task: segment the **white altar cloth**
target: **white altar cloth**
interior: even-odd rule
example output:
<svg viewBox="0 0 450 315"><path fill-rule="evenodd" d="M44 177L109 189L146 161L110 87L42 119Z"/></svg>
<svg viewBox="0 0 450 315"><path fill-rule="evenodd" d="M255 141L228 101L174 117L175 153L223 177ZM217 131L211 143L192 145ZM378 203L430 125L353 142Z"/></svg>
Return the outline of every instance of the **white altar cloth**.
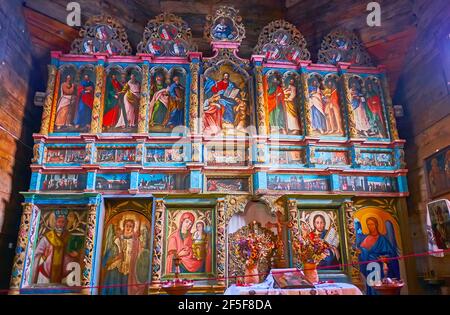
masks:
<svg viewBox="0 0 450 315"><path fill-rule="evenodd" d="M361 290L357 287L353 285L345 283L330 283L318 284L314 288L283 289L270 287L263 283L255 285L251 286L240 286L232 285L225 291L224 295L362 295Z"/></svg>

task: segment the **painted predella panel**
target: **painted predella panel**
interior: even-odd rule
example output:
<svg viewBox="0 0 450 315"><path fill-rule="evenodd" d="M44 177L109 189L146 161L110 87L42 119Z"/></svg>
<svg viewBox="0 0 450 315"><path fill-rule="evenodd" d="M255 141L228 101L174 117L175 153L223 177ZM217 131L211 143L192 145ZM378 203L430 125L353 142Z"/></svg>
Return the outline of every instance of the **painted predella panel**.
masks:
<svg viewBox="0 0 450 315"><path fill-rule="evenodd" d="M214 273L214 253L215 233L214 228L215 224L212 209L168 209L166 212L166 222L167 222L165 234L163 268L163 277L173 276L175 269L174 258L180 258L180 263L179 270L183 277L202 277L207 278Z"/></svg>
<svg viewBox="0 0 450 315"><path fill-rule="evenodd" d="M95 186L97 190L126 190L130 188L130 174L102 174L102 173L96 175L96 182Z"/></svg>
<svg viewBox="0 0 450 315"><path fill-rule="evenodd" d="M246 78L244 75L236 71L232 64L226 63L221 65L218 69L212 68L205 73L204 87L203 122L204 134L211 135L245 135L250 121L249 100L249 96Z"/></svg>
<svg viewBox="0 0 450 315"><path fill-rule="evenodd" d="M232 147L216 145L211 145L206 148L206 160L208 165L219 166L228 166L226 165L243 166L248 165L248 159L249 161L248 152L248 148L244 146L234 146Z"/></svg>
<svg viewBox="0 0 450 315"><path fill-rule="evenodd" d="M401 242L398 223L388 212L384 211L380 208L372 207L367 207L355 212L356 245L360 252L358 257L360 262L365 262L370 261L380 265L378 269L381 273L381 279L388 277L394 279L400 279L400 268L399 261L393 258L400 256L401 252L399 246ZM368 264L360 264L360 269L363 276L367 278L374 269L370 268ZM387 259L386 262L388 269L387 276L383 267L383 263L379 260L385 258ZM367 285L367 294L376 294L371 286Z"/></svg>
<svg viewBox="0 0 450 315"><path fill-rule="evenodd" d="M425 170L429 192L432 198L447 192L450 191L450 146L449 146L435 154L426 159L425 160Z"/></svg>
<svg viewBox="0 0 450 315"><path fill-rule="evenodd" d="M300 95L297 87L298 75L294 73L288 72L283 75L277 71L269 71L264 78L268 120L268 125L272 134L288 134L299 135L301 132L301 125L299 116L300 110L299 101L300 103Z"/></svg>
<svg viewBox="0 0 450 315"><path fill-rule="evenodd" d="M333 166L345 166L350 164L349 156L348 155L348 151L342 150L335 150L331 151L323 149L317 149L314 151L314 155L311 155L311 163L318 165Z"/></svg>
<svg viewBox="0 0 450 315"><path fill-rule="evenodd" d="M33 287L64 286L72 287L80 283L81 279L81 272L84 266L84 251L87 222L87 208L67 208L59 206L51 207L46 205L41 211L37 242L33 254L33 263L30 283Z"/></svg>
<svg viewBox="0 0 450 315"><path fill-rule="evenodd" d="M316 73L309 74L308 85L308 92L310 111L311 131L312 135L343 136L344 132L341 111L339 103L338 76L333 74L329 74L324 77Z"/></svg>
<svg viewBox="0 0 450 315"><path fill-rule="evenodd" d="M140 174L139 179L139 191L167 191L186 190L189 186L189 175L183 174Z"/></svg>
<svg viewBox="0 0 450 315"><path fill-rule="evenodd" d="M329 180L326 176L308 175L301 175L279 174L269 174L267 177L267 186L269 190L296 191L328 191L330 188L329 184Z"/></svg>
<svg viewBox="0 0 450 315"><path fill-rule="evenodd" d="M85 147L72 148L68 148L46 147L46 163L53 164L70 164L81 163L85 162L86 156L87 158Z"/></svg>
<svg viewBox="0 0 450 315"><path fill-rule="evenodd" d="M101 285L100 293L104 295L142 295L147 294L148 285L150 274L150 261L151 223L148 218L151 212L151 202L134 201L126 200L119 200L111 202L106 201L106 216L107 220L105 224L102 251L102 259L100 279Z"/></svg>
<svg viewBox="0 0 450 315"><path fill-rule="evenodd" d="M365 167L365 166L372 167L390 167L394 166L394 161L393 154L390 152L365 151L364 151L357 153L356 158L357 163L362 166Z"/></svg>
<svg viewBox="0 0 450 315"><path fill-rule="evenodd" d="M328 244L330 245L330 249L328 249L326 258L321 261L318 266L321 267L328 267L324 270L342 270L341 262L343 261L342 256L341 243L342 243L338 217L335 210L304 210L299 211L300 229L302 237L306 238L311 232L318 236Z"/></svg>
<svg viewBox="0 0 450 315"><path fill-rule="evenodd" d="M146 163L163 163L167 162L171 163L178 162L183 162L185 159L184 146L172 146L168 147L146 147Z"/></svg>
<svg viewBox="0 0 450 315"><path fill-rule="evenodd" d="M41 190L46 191L80 191L86 189L87 178L87 174L42 174Z"/></svg>
<svg viewBox="0 0 450 315"><path fill-rule="evenodd" d="M244 177L242 178L207 178L206 187L208 192L248 192L250 187L249 182L249 177Z"/></svg>
<svg viewBox="0 0 450 315"><path fill-rule="evenodd" d="M53 131L57 133L70 132L89 132L91 124L95 85L95 75L94 66L90 65L82 67L78 69L71 65L65 65L60 68L58 77L59 81L58 88L55 92L56 106L56 111Z"/></svg>
<svg viewBox="0 0 450 315"><path fill-rule="evenodd" d="M97 150L97 162L102 163L131 163L136 161L136 148L130 148L122 147L124 148L106 147L98 147Z"/></svg>
<svg viewBox="0 0 450 315"><path fill-rule="evenodd" d="M380 83L378 79L373 77L366 78L364 82L360 76L353 76L348 80L349 94L349 101L351 105L352 113L357 135L363 137L386 138L387 134L383 108L383 98Z"/></svg>
<svg viewBox="0 0 450 315"><path fill-rule="evenodd" d="M340 184L340 189L343 191L348 191L371 192L398 192L397 179L393 177L375 177L353 176L340 176L339 180Z"/></svg>
<svg viewBox="0 0 450 315"><path fill-rule="evenodd" d="M109 66L107 70L106 90L104 100L103 123L103 132L136 132L140 99L142 76L140 68L136 66L131 66L125 69L117 65Z"/></svg>
<svg viewBox="0 0 450 315"><path fill-rule="evenodd" d="M306 163L306 154L305 149L300 149L278 148L270 148L270 160L271 164L276 165L280 164L281 165L302 165Z"/></svg>
<svg viewBox="0 0 450 315"><path fill-rule="evenodd" d="M186 77L186 71L182 68L173 68L168 71L165 68L159 67L151 70L151 87L149 111L149 132L171 132L174 128L185 125L185 109Z"/></svg>

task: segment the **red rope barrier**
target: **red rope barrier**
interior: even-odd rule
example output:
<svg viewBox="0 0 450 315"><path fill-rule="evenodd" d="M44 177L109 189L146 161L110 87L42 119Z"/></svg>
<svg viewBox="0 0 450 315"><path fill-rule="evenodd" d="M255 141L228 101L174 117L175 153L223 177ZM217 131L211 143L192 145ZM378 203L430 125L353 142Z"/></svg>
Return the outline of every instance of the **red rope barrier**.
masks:
<svg viewBox="0 0 450 315"><path fill-rule="evenodd" d="M50 290L55 291L59 290L72 291L80 291L83 289L105 289L123 287L144 287L144 286L164 284L167 281L152 281L144 283L108 285L86 286L78 286L51 288L23 288L19 290L25 293L28 291L33 292L39 289L39 291L44 290ZM450 249L445 249L447 250L431 251L420 253L413 253L395 257L391 257L382 259L358 262L357 263L339 264L327 266L318 266L316 270L333 269L338 268L340 269L351 266L356 265L363 265L368 264L374 262L382 262L396 260L402 260L410 258L427 256L440 253L449 253ZM247 276L245 275L233 276L218 278L219 277L209 278L192 279L195 281L224 281L228 279L233 279L249 277L260 276L265 276L270 273L261 273ZM9 292L9 289L0 290L0 294L4 294ZM279 272L272 272L272 274L280 274L285 272L281 271Z"/></svg>

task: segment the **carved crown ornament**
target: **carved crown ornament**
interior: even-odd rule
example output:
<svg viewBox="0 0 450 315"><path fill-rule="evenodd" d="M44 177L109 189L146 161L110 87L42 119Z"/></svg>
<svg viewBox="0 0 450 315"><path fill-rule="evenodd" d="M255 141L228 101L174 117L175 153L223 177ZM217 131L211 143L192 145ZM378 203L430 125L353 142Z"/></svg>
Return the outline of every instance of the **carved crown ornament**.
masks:
<svg viewBox="0 0 450 315"><path fill-rule="evenodd" d="M267 60L287 61L297 63L301 60L309 60L311 55L307 48L307 43L304 37L296 27L290 23L284 20L277 20L270 23L264 27L259 36L257 45L254 49L254 54L264 55Z"/></svg>
<svg viewBox="0 0 450 315"><path fill-rule="evenodd" d="M214 15L208 15L206 18L207 22L204 31L204 38L211 41L240 42L245 38L245 28L238 10L233 7L227 6L220 6L216 11Z"/></svg>
<svg viewBox="0 0 450 315"><path fill-rule="evenodd" d="M185 57L189 51L194 51L198 49L192 44L192 33L187 23L179 17L173 14L167 13L162 13L155 18L149 21L144 31L143 38L136 49L140 53L150 53L156 56L166 56Z"/></svg>
<svg viewBox="0 0 450 315"><path fill-rule="evenodd" d="M141 40L136 49L137 53L145 53L152 54L157 57L186 57L189 52L197 51L197 46L193 43L191 28L181 17L165 12L148 21ZM79 33L79 38L75 39L71 47L71 54L89 55L99 53L111 55L132 55L132 48L128 40L125 28L117 19L107 15L98 15L90 18L81 29ZM245 28L238 10L230 6L220 6L214 14L206 16L206 24L204 28L204 39L216 43L214 56L205 60L210 66L220 60L227 59L244 69L249 67L249 61L238 57L236 53L239 45L245 37ZM310 60L311 56L304 36L294 25L281 19L272 22L265 26L259 35L258 42L253 51L255 54L262 55L269 61L289 62L297 64L302 60ZM332 31L324 37L318 56L318 63L336 65L340 62L346 62L358 66L374 67L373 61L358 37L353 31L341 28Z"/></svg>
<svg viewBox="0 0 450 315"><path fill-rule="evenodd" d="M132 49L128 39L126 31L120 22L111 16L103 15L97 15L99 16L94 16L89 19L82 28L79 33L79 38L74 40L71 47L71 54L85 54L106 53L110 55L131 55Z"/></svg>
<svg viewBox="0 0 450 315"><path fill-rule="evenodd" d="M357 35L353 32L342 28L339 28L332 31L324 37L318 55L318 61L319 63L335 65L340 62L347 62L359 66L373 66L373 64L370 56L367 52Z"/></svg>

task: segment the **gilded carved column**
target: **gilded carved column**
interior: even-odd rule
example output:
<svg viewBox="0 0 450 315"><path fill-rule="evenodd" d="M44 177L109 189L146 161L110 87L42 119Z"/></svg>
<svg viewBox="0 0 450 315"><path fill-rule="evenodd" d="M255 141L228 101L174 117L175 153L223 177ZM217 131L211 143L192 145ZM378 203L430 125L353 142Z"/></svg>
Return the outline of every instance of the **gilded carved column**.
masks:
<svg viewBox="0 0 450 315"><path fill-rule="evenodd" d="M162 257L163 239L163 222L165 207L164 200L156 200L155 212L154 221L154 229L153 254L152 256L153 258L151 270L152 274L151 279L152 282L157 282L161 280Z"/></svg>
<svg viewBox="0 0 450 315"><path fill-rule="evenodd" d="M25 259L26 247L28 242L31 216L32 216L33 204L29 203L23 203L23 210L16 248L16 254L13 261L12 275L11 277L9 294L13 295L15 294L19 294L20 285L22 278L24 266Z"/></svg>
<svg viewBox="0 0 450 315"><path fill-rule="evenodd" d="M85 243L84 267L82 272L81 281L82 293L89 295L92 286L91 282L93 275L92 264L94 251L95 237L96 228L97 208L97 204L92 204L88 206L87 230L87 234Z"/></svg>
<svg viewBox="0 0 450 315"><path fill-rule="evenodd" d="M349 82L351 75L346 73L342 75L342 85L344 92L345 97L345 101L347 108L347 118L349 134L350 138L358 138L357 129L356 131L356 126L353 114L352 101L351 91L349 86Z"/></svg>
<svg viewBox="0 0 450 315"><path fill-rule="evenodd" d="M55 86L56 84L57 70L56 66L52 65L48 65L48 79L46 93L46 97L43 109L42 122L41 128L40 130L40 134L46 135L49 133L51 118L54 96Z"/></svg>
<svg viewBox="0 0 450 315"><path fill-rule="evenodd" d="M198 114L198 81L199 67L199 63L190 63L191 80L190 101L189 124L189 129L191 134L198 134L199 119Z"/></svg>
<svg viewBox="0 0 450 315"><path fill-rule="evenodd" d="M219 285L225 285L225 280L226 274L225 270L226 262L226 237L225 232L226 234L225 209L225 199L219 199L216 206L217 214L217 223L216 234L217 244L216 248L217 252L217 276Z"/></svg>
<svg viewBox="0 0 450 315"><path fill-rule="evenodd" d="M298 217L297 200L295 199L288 199L287 204L288 210L289 226L288 224L289 230L289 236L290 242L289 247L292 254L293 252L292 241L299 238L300 237ZM297 262L295 255L291 255L293 256L293 265L295 268L295 266Z"/></svg>
<svg viewBox="0 0 450 315"><path fill-rule="evenodd" d="M385 104L387 112L389 123L390 121L390 133L393 141L394 140L399 140L399 138L396 121L394 113L392 100L390 94L388 85L388 81L386 75L384 75L381 81L382 83L383 93L385 97Z"/></svg>
<svg viewBox="0 0 450 315"><path fill-rule="evenodd" d="M146 63L142 67L142 73L141 94L138 115L138 133L148 133L147 113L149 109L148 105L150 102L149 96L150 98L149 75L149 67Z"/></svg>
<svg viewBox="0 0 450 315"><path fill-rule="evenodd" d="M96 71L96 83L94 97L92 113L91 133L96 134L102 132L103 108L103 103L105 92L105 86L106 88L105 79L105 70L103 65L97 65L95 69Z"/></svg>
<svg viewBox="0 0 450 315"><path fill-rule="evenodd" d="M264 97L263 72L262 74L263 66L256 66L255 69L256 81L257 103L257 109L258 127L258 131L259 135L268 135L268 127L266 113L266 103Z"/></svg>
<svg viewBox="0 0 450 315"><path fill-rule="evenodd" d="M356 246L356 233L354 225L354 215L356 210L352 202L345 202L343 206L345 217L345 223L347 235L346 234L347 242L348 255L349 263L352 265L347 268L351 277L352 283L358 286L361 286L361 280L359 263L358 254L359 256L358 250Z"/></svg>
<svg viewBox="0 0 450 315"><path fill-rule="evenodd" d="M301 84L301 88L303 92L304 98L304 115L306 131L306 135L308 136L312 134L312 130L311 117L310 111L311 105L309 99L308 78L307 73L303 72L300 75Z"/></svg>

